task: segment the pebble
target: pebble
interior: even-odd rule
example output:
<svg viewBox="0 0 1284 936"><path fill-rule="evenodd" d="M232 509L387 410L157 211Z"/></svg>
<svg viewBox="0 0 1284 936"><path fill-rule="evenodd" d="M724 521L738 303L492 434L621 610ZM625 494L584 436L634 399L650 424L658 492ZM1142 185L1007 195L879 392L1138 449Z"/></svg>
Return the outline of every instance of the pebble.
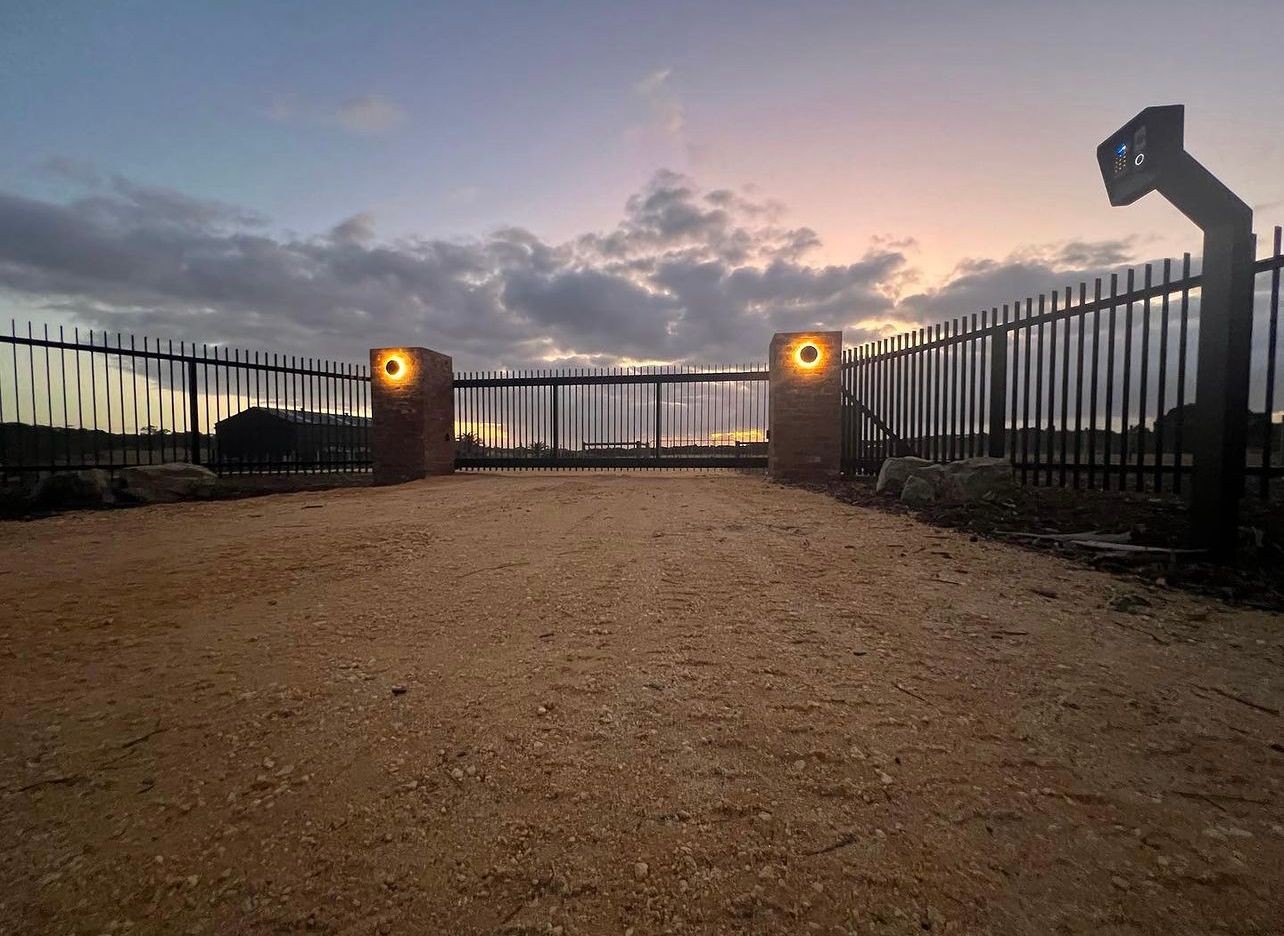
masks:
<svg viewBox="0 0 1284 936"><path fill-rule="evenodd" d="M649 865L645 862L640 861L635 863L634 868L634 875L635 879L640 881L646 879L649 873Z"/></svg>
<svg viewBox="0 0 1284 936"><path fill-rule="evenodd" d="M461 768L457 767L451 771L451 777L457 781L461 781L466 777L464 772Z"/></svg>
<svg viewBox="0 0 1284 936"><path fill-rule="evenodd" d="M395 685L391 687L391 691L394 696L404 695L407 691L407 687L403 685Z"/></svg>

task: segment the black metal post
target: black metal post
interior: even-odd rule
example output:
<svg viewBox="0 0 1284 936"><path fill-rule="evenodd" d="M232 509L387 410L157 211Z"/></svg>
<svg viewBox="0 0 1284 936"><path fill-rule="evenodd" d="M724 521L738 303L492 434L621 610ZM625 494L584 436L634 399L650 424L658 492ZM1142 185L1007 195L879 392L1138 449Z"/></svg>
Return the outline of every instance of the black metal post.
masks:
<svg viewBox="0 0 1284 936"><path fill-rule="evenodd" d="M190 358L188 362L187 383L187 390L189 413L189 461L194 464L200 464L200 436L198 402L197 385L197 366L195 358Z"/></svg>
<svg viewBox="0 0 1284 936"><path fill-rule="evenodd" d="M560 445L559 432L559 386L550 384L551 402L551 448L550 455L555 459L558 455Z"/></svg>
<svg viewBox="0 0 1284 936"><path fill-rule="evenodd" d="M1006 439L1005 410L1008 366L1007 335L1006 329L995 330L991 338L988 434L988 456L996 458L1004 457Z"/></svg>
<svg viewBox="0 0 1284 936"><path fill-rule="evenodd" d="M658 379L655 383L654 444L654 456L658 461L661 456L662 409L662 384Z"/></svg>

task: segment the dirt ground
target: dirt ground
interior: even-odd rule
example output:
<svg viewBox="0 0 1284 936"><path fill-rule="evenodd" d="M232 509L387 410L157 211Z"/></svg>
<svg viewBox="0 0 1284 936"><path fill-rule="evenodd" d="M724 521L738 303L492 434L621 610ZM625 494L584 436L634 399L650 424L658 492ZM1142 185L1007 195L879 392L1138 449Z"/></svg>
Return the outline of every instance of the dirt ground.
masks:
<svg viewBox="0 0 1284 936"><path fill-rule="evenodd" d="M605 933L1279 934L1284 916L1284 628L1280 616L1128 581L1060 559L739 475L461 475L408 485L70 515L0 525L0 925L4 933Z"/></svg>

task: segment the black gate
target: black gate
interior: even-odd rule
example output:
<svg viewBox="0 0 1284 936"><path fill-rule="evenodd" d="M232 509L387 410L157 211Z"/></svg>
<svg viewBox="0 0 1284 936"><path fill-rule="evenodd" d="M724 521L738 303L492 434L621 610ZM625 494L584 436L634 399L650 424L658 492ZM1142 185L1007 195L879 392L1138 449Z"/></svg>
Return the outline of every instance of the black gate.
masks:
<svg viewBox="0 0 1284 936"><path fill-rule="evenodd" d="M766 466L768 375L765 364L717 368L663 368L657 367L456 374L454 381L457 446L457 469L536 468L622 469L627 468L757 468Z"/></svg>

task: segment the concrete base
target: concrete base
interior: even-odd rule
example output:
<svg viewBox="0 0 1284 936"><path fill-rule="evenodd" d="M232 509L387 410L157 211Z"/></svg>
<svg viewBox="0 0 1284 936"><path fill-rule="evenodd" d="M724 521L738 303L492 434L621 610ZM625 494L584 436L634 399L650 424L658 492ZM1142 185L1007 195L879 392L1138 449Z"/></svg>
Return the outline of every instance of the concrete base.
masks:
<svg viewBox="0 0 1284 936"><path fill-rule="evenodd" d="M796 332L776 334L771 341L769 359L769 415L768 472L772 477L793 481L826 481L836 479L841 471L841 410L842 332Z"/></svg>
<svg viewBox="0 0 1284 936"><path fill-rule="evenodd" d="M370 351L374 478L375 484L394 484L433 475L453 473L455 460L453 370L451 357L423 348L374 348Z"/></svg>

